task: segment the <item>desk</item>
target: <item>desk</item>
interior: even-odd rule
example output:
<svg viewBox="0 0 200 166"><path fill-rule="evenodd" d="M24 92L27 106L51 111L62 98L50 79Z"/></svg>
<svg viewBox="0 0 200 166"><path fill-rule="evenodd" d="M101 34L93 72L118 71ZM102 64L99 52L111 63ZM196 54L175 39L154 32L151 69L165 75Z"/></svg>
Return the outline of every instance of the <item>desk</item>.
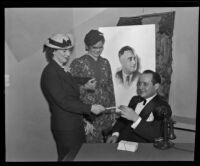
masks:
<svg viewBox="0 0 200 166"><path fill-rule="evenodd" d="M139 143L138 150L135 152L122 151L118 150L117 149L118 144L106 144L100 143L98 144L84 144L79 148L81 149L77 148L74 152L73 150L73 154L75 157L73 161L194 161L194 144L192 143L176 143L174 147L170 149L164 150L160 150L153 147L153 144L149 143ZM64 161L67 161L66 157Z"/></svg>

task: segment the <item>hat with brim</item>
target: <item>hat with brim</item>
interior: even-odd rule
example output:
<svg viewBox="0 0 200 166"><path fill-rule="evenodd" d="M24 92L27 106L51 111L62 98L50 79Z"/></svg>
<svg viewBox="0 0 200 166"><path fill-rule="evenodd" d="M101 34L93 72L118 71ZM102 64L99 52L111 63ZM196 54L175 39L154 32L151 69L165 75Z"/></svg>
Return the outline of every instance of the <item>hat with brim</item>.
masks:
<svg viewBox="0 0 200 166"><path fill-rule="evenodd" d="M60 34L55 34L53 35L47 39L46 43L44 44L47 46L51 48L58 49L69 49L73 47L72 42L69 36L68 35Z"/></svg>

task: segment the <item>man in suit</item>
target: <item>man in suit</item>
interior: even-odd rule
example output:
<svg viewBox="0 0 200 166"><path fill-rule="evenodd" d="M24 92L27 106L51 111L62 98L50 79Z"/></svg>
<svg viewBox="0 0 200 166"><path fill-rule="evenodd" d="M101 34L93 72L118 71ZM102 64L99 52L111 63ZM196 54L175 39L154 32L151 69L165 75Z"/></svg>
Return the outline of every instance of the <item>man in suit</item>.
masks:
<svg viewBox="0 0 200 166"><path fill-rule="evenodd" d="M133 81L137 81L139 74L140 76L139 67L139 59L135 51L132 47L128 46L125 46L120 49L118 54L120 63L122 68L118 71L116 72L115 77L117 82L127 88L131 86L133 82Z"/></svg>
<svg viewBox="0 0 200 166"><path fill-rule="evenodd" d="M118 142L122 140L137 142L154 142L155 139L163 136L163 123L164 115L169 118L172 113L171 109L168 103L160 98L157 92L159 88L160 82L161 84L161 79L159 74L150 70L145 70L140 76L137 85L137 90L138 96L134 96L131 100L128 106L120 106L119 108L121 111L121 116L114 125L112 129L112 136L107 138L107 143L113 143Z"/></svg>
<svg viewBox="0 0 200 166"><path fill-rule="evenodd" d="M85 104L80 100L80 88L85 89L95 89L95 79L90 80L85 84L77 79L73 78L69 71L65 71L65 66L69 61L70 56L73 48L72 41L70 35L58 34L53 34L47 41L44 45L43 50L46 56L48 62L49 62L42 72L41 81L41 88L44 95L49 105L51 116L51 129L54 139L56 143L58 155L58 161L62 161L64 157L68 153L74 148L84 142L85 142L85 134L83 122L83 115L99 114L106 109L102 105L93 104L95 105Z"/></svg>

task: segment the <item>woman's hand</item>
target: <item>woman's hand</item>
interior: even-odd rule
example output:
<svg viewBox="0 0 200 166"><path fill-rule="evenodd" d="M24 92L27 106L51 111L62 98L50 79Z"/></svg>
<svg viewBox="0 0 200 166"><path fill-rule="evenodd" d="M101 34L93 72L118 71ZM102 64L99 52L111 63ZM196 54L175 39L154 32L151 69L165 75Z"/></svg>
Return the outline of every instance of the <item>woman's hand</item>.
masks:
<svg viewBox="0 0 200 166"><path fill-rule="evenodd" d="M89 90L95 90L96 85L96 81L95 78L90 79L84 86L84 89Z"/></svg>

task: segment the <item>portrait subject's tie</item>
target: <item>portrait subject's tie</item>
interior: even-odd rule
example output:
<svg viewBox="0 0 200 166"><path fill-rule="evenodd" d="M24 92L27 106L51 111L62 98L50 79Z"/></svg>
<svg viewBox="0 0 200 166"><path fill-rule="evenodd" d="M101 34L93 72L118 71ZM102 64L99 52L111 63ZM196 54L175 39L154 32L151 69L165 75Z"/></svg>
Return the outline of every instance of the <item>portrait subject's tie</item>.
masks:
<svg viewBox="0 0 200 166"><path fill-rule="evenodd" d="M130 85L130 76L129 74L126 78L126 81L127 85Z"/></svg>

